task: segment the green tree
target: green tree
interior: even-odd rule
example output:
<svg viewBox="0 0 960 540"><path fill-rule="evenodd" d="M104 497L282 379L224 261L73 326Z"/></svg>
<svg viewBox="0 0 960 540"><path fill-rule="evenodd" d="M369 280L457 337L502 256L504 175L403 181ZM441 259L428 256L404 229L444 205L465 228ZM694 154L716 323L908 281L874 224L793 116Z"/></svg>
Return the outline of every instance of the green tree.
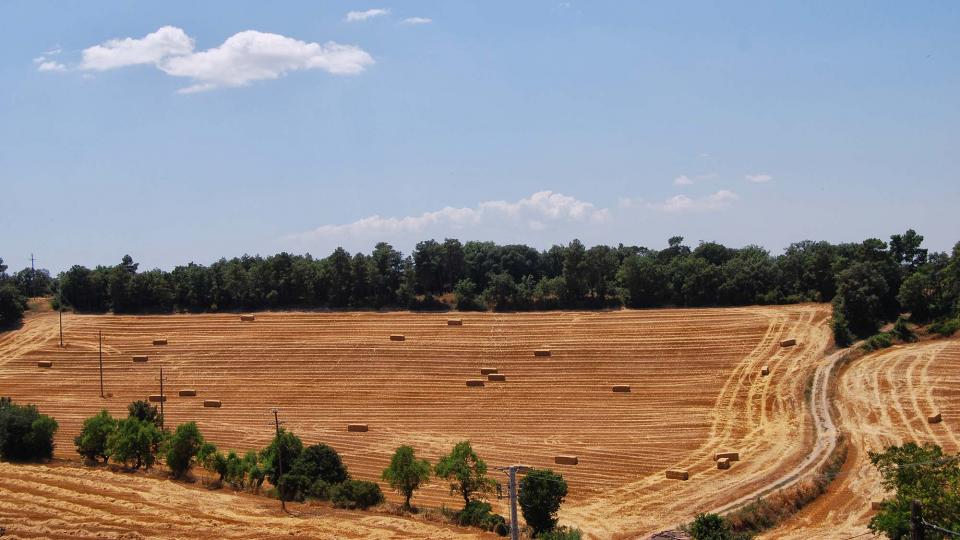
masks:
<svg viewBox="0 0 960 540"><path fill-rule="evenodd" d="M147 400L139 400L133 402L128 405L128 416L146 422L152 423L159 428L163 422L163 419L157 407L152 405Z"/></svg>
<svg viewBox="0 0 960 540"><path fill-rule="evenodd" d="M694 520L690 527L690 533L694 540L730 540L734 537L729 526L721 516L711 513L707 514L701 513L696 515Z"/></svg>
<svg viewBox="0 0 960 540"><path fill-rule="evenodd" d="M415 491L429 480L431 467L427 460L418 460L415 456L413 447L404 445L399 447L392 456L390 466L383 471L382 478L395 490L404 496L404 508L410 509L410 501Z"/></svg>
<svg viewBox="0 0 960 540"><path fill-rule="evenodd" d="M576 303L583 299L587 289L588 267L586 260L586 250L583 244L576 238L566 247L563 265L563 276L566 287L564 300L569 303Z"/></svg>
<svg viewBox="0 0 960 540"><path fill-rule="evenodd" d="M461 441L455 445L450 454L441 457L435 467L435 473L437 477L450 481L450 494L459 494L463 499L466 506L474 497L491 492L495 486L495 482L487 477L487 465L474 451L469 441Z"/></svg>
<svg viewBox="0 0 960 540"><path fill-rule="evenodd" d="M195 421L178 425L167 441L166 448L166 463L175 478L181 478L187 474L192 466L199 450L203 445L205 441Z"/></svg>
<svg viewBox="0 0 960 540"><path fill-rule="evenodd" d="M107 444L110 434L117 428L117 422L105 409L96 415L85 419L82 425L80 433L74 440L77 451L80 455L90 460L95 461L101 457L105 464L109 458Z"/></svg>
<svg viewBox="0 0 960 540"><path fill-rule="evenodd" d="M628 291L630 307L651 307L661 305L665 299L667 291L667 279L659 262L653 256L631 255L624 259L618 272L618 281Z"/></svg>
<svg viewBox="0 0 960 540"><path fill-rule="evenodd" d="M882 533L893 539L906 538L910 531L910 508L913 500L921 502L925 520L951 530L960 530L960 455L945 455L940 447L929 443L921 446L911 442L900 446L892 446L879 453L869 452L870 462L880 471L882 488L894 493L892 497L884 500L879 510L867 526L875 533Z"/></svg>
<svg viewBox="0 0 960 540"><path fill-rule="evenodd" d="M834 300L835 309L841 313L847 321L850 330L859 337L866 337L875 333L886 316L885 307L885 299L889 290L888 284L884 277L874 264L866 262L857 262L841 272L838 277L838 285L837 294Z"/></svg>
<svg viewBox="0 0 960 540"><path fill-rule="evenodd" d="M334 505L339 508L358 509L366 509L384 502L384 497L379 485L374 482L349 479L339 484L335 485L332 489L330 498Z"/></svg>
<svg viewBox="0 0 960 540"><path fill-rule="evenodd" d="M154 464L164 437L163 433L153 422L141 420L133 415L118 422L117 427L107 438L107 450L114 461L131 467L135 470L142 466L148 469Z"/></svg>
<svg viewBox="0 0 960 540"><path fill-rule="evenodd" d="M562 503L568 492L568 486L562 475L554 473L551 469L532 469L520 482L520 488L519 501L525 521L533 530L535 536L552 530L556 527L557 521L556 515Z"/></svg>
<svg viewBox="0 0 960 540"><path fill-rule="evenodd" d="M324 444L315 444L305 448L291 465L288 471L292 474L304 475L312 483L319 479L331 484L343 482L349 478L349 473L340 456L334 449Z"/></svg>
<svg viewBox="0 0 960 540"><path fill-rule="evenodd" d="M284 473L289 472L295 461L299 458L303 451L303 443L299 437L281 428L280 433L274 437L269 446L262 451L261 458L264 474L273 486L278 486L280 474L280 466L282 462Z"/></svg>
<svg viewBox="0 0 960 540"><path fill-rule="evenodd" d="M52 458L54 447L53 437L59 427L54 418L41 414L35 405L24 406L13 403L11 398L0 398L0 459L12 461L28 461L48 459Z"/></svg>
<svg viewBox="0 0 960 540"><path fill-rule="evenodd" d="M467 311L482 310L483 306L477 301L477 288L475 283L469 278L464 278L457 282L454 288L455 304L455 308L461 311Z"/></svg>
<svg viewBox="0 0 960 540"><path fill-rule="evenodd" d="M890 237L889 249L894 261L903 267L905 271L909 274L915 271L921 266L927 262L928 250L920 247L924 239L922 235L917 234L913 229L909 229L902 235L895 234Z"/></svg>
<svg viewBox="0 0 960 540"><path fill-rule="evenodd" d="M24 311L26 310L27 304L26 298L22 296L16 287L11 283L0 283L0 328L14 325L18 323L22 320Z"/></svg>

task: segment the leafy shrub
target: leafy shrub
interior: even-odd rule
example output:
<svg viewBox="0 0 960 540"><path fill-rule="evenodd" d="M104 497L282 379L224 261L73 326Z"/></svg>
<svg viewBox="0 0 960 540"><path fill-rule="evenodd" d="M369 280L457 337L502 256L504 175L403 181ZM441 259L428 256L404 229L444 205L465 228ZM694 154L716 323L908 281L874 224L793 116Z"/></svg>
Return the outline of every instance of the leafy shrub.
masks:
<svg viewBox="0 0 960 540"><path fill-rule="evenodd" d="M310 479L310 485L319 478L330 484L340 483L350 478L347 469L338 453L332 448L324 444L316 444L305 448L298 458L290 464L289 473L305 476Z"/></svg>
<svg viewBox="0 0 960 540"><path fill-rule="evenodd" d="M26 298L22 296L14 285L10 284L2 284L0 287L0 328L13 325L19 322L22 318L27 306Z"/></svg>
<svg viewBox="0 0 960 540"><path fill-rule="evenodd" d="M0 398L0 459L15 461L27 461L47 459L52 458L54 446L53 437L58 428L58 424L53 418L39 413L38 409L33 405L22 406L13 403L10 398Z"/></svg>
<svg viewBox="0 0 960 540"><path fill-rule="evenodd" d="M278 496L285 501L300 501L304 500L304 496L310 484L309 478L301 474L288 473L283 475L280 479L277 488Z"/></svg>
<svg viewBox="0 0 960 540"><path fill-rule="evenodd" d="M332 491L335 486L321 479L316 479L305 492L308 497L320 500L329 500L331 496Z"/></svg>
<svg viewBox="0 0 960 540"><path fill-rule="evenodd" d="M119 422L116 429L108 436L107 449L113 460L128 466L133 463L132 469L138 469L143 466L149 469L154 463L164 436L154 423L131 416Z"/></svg>
<svg viewBox="0 0 960 540"><path fill-rule="evenodd" d="M948 337L960 330L960 318L956 318L954 319L942 320L934 323L929 326L929 331L935 333L939 334L944 337Z"/></svg>
<svg viewBox="0 0 960 540"><path fill-rule="evenodd" d="M140 400L130 403L128 406L128 416L138 419L145 422L150 422L159 427L163 424L163 419L157 407L144 400Z"/></svg>
<svg viewBox="0 0 960 540"><path fill-rule="evenodd" d="M560 527L552 531L546 532L535 537L539 540L582 540L582 531L576 528Z"/></svg>
<svg viewBox="0 0 960 540"><path fill-rule="evenodd" d="M116 428L117 422L105 409L99 413L84 420L80 433L74 440L77 451L80 455L95 462L100 457L107 463L110 454L107 450L107 442L110 435Z"/></svg>
<svg viewBox="0 0 960 540"><path fill-rule="evenodd" d="M733 537L729 526L721 516L712 513L708 514L701 513L696 516L690 527L690 533L694 540L729 540Z"/></svg>
<svg viewBox="0 0 960 540"><path fill-rule="evenodd" d="M846 319L842 312L835 308L831 322L831 327L834 337L835 344L839 347L849 347L853 342L854 336L850 330Z"/></svg>
<svg viewBox="0 0 960 540"><path fill-rule="evenodd" d="M557 522L556 514L568 492L567 484L561 475L555 473L549 469L533 469L520 482L520 490L519 501L525 521L533 530L535 535L553 530Z"/></svg>
<svg viewBox="0 0 960 540"><path fill-rule="evenodd" d="M868 338L861 347L865 351L874 351L892 346L893 342L891 335L887 333L878 333Z"/></svg>
<svg viewBox="0 0 960 540"><path fill-rule="evenodd" d="M917 341L917 336L909 327L906 321L903 317L899 317L896 322L892 330L892 334L899 340L906 343Z"/></svg>
<svg viewBox="0 0 960 540"><path fill-rule="evenodd" d="M330 498L334 505L339 508L358 509L366 509L384 502L384 496L378 484L374 482L359 480L346 480L346 481L333 487Z"/></svg>
<svg viewBox="0 0 960 540"><path fill-rule="evenodd" d="M189 471L198 452L205 442L195 422L188 422L178 426L173 434L167 441L166 462L174 478L181 478Z"/></svg>
<svg viewBox="0 0 960 540"><path fill-rule="evenodd" d="M471 526L480 528L489 531L493 531L500 524L505 524L506 521L504 517L491 512L492 508L490 504L482 501L475 500L471 500L462 511L457 514L457 523L462 526Z"/></svg>

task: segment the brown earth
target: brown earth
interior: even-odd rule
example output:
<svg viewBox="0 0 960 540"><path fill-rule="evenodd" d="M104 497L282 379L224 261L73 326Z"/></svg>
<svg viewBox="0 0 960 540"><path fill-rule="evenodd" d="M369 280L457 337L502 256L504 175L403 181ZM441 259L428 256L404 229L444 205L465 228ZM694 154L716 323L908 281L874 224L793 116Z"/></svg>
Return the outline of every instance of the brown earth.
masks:
<svg viewBox="0 0 960 540"><path fill-rule="evenodd" d="M766 536L770 538L846 538L858 535L870 536L866 525L875 512L871 510L871 502L881 500L887 495L881 487L879 474L869 461L867 451L881 451L888 446L909 442L938 444L948 453L960 452L960 415L955 411L960 411L960 341L954 339L899 346L873 353L853 361L840 375L835 402L840 426L847 436L849 445L847 462L826 493L805 509ZM927 417L937 412L943 413L943 423L929 425Z"/></svg>
<svg viewBox="0 0 960 540"><path fill-rule="evenodd" d="M434 461L458 440L468 439L492 467L518 462L559 471L569 482L570 492L560 522L579 527L596 538L633 537L670 527L701 511L724 505L800 465L813 445L814 431L803 390L830 343L826 305L596 312L462 313L463 326L446 326L449 314L379 313L258 313L255 322L240 322L238 315L104 316L64 314L65 349L58 348L57 313L32 314L21 329L0 335L0 393L37 406L58 420L57 457L76 458L72 443L82 420L103 408L122 416L128 402L158 393L159 367L164 367L167 425L196 420L207 438L223 449L245 450L264 446L272 437L271 407L279 407L286 426L310 444L323 441L340 451L354 478L377 480L397 445L412 444L420 455ZM434 481L413 500L423 506L458 505L440 481ZM469 389L464 381L480 377L480 367L497 367L507 380ZM99 398L96 331L103 330L106 399ZM712 457L716 451L739 451L742 459L725 472L716 469ZM99 519L89 516L62 525L93 534ZM690 481L665 480L665 469L688 469ZM552 459L559 454L578 456L579 465L555 465ZM127 487L123 477L111 489L158 489L150 484ZM347 432L347 423L368 423L369 432ZM221 409L203 408L203 399L222 399ZM197 397L177 397L180 388L197 389ZM613 384L630 384L630 393L612 393ZM259 499L235 511L256 513ZM780 339L797 338L796 347L780 348ZM551 357L533 357L537 348L550 348ZM45 472L57 490L59 470ZM37 360L53 360L53 369L37 368ZM148 363L132 363L133 355L149 355ZM168 338L168 346L152 346L153 338ZM13 493L6 479L0 477L0 488ZM762 365L770 366L770 376L758 376ZM390 341L390 334L405 334L405 341ZM506 513L504 501L493 500L500 513ZM178 484L142 478L175 489ZM211 535L220 526L211 518ZM111 503L98 506L109 515ZM49 509L64 504L50 500Z"/></svg>

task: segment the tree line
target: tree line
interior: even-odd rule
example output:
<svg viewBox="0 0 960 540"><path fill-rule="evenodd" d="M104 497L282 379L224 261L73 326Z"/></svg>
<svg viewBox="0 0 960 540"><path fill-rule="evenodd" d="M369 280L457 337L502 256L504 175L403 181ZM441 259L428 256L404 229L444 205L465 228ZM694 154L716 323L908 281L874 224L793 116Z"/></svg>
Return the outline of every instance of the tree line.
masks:
<svg viewBox="0 0 960 540"><path fill-rule="evenodd" d="M74 441L75 450L91 465L105 464L111 461L130 470L149 469L163 462L174 479L190 479L192 468L199 467L217 477L209 487L228 485L233 489L259 492L266 481L271 487L266 493L285 501L319 500L331 502L336 508L365 509L385 503L385 498L377 482L353 479L336 449L324 444L305 445L302 438L280 427L268 446L260 450L250 450L242 455L235 451L222 451L203 436L196 422L183 422L172 431L165 429L162 414L146 400L129 403L126 418L115 418L106 410L85 419ZM411 500L415 493L429 482L431 475L448 484L450 494L463 499L464 505L460 511L446 511L446 517L460 525L476 527L505 536L510 531L505 518L493 512L487 497L500 490L499 484L489 476L487 463L476 453L469 441L461 441L433 465L417 457L412 446L404 445L397 448L380 478L403 497L402 511L414 511ZM31 405L21 406L6 398L0 398L0 459L10 461L39 461L52 459L57 422ZM548 469L531 469L520 483L519 505L533 537L555 540L575 540L580 538L580 531L557 527L557 513L569 490L563 476Z"/></svg>
<svg viewBox="0 0 960 540"><path fill-rule="evenodd" d="M640 246L585 246L578 240L541 251L525 245L456 240L422 241L406 256L385 242L378 243L371 253L349 253L341 247L325 258L284 253L266 257L250 256L220 260L208 266L192 263L172 269L142 271L129 255L114 266L74 266L53 279L45 272L26 269L9 277L0 270L0 304L6 289L14 297L55 292L63 303L80 312L205 312L293 308L513 310L722 306L808 302L834 302L834 329L840 343L874 334L881 325L903 312L912 313L912 322L945 321L945 330L956 329L955 317L960 309L960 242L948 253L931 253L922 246L924 236L910 230L891 236L889 242L874 238L852 243L798 241L776 256L756 245L733 249L715 242L700 242L695 248L684 244L683 237L670 237L666 247L658 250Z"/></svg>

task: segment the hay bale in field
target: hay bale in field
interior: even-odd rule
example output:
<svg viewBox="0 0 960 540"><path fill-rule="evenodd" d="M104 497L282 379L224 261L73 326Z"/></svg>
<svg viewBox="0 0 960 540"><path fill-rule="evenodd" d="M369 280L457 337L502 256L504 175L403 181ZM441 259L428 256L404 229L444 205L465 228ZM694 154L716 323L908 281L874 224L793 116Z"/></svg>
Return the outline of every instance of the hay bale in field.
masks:
<svg viewBox="0 0 960 540"><path fill-rule="evenodd" d="M148 360L148 356L144 355L138 355L132 357L132 361L136 363L140 363L147 362Z"/></svg>
<svg viewBox="0 0 960 540"><path fill-rule="evenodd" d="M481 367L480 372L481 375L485 375L494 374L498 372L498 368L488 367Z"/></svg>
<svg viewBox="0 0 960 540"><path fill-rule="evenodd" d="M570 465L578 465L578 456L568 455L557 455L554 460L555 464Z"/></svg>
<svg viewBox="0 0 960 540"><path fill-rule="evenodd" d="M689 479L689 475L688 471L676 469L666 470L666 479L684 480L684 481Z"/></svg>
<svg viewBox="0 0 960 540"><path fill-rule="evenodd" d="M928 423L933 424L939 423L942 422L942 413L939 413L939 412L934 415L928 417Z"/></svg>
<svg viewBox="0 0 960 540"><path fill-rule="evenodd" d="M167 400L167 396L163 396L158 394L156 395L149 395L148 397L148 401L151 402L164 402Z"/></svg>
<svg viewBox="0 0 960 540"><path fill-rule="evenodd" d="M872 500L874 501L871 501L871 510L876 511L881 510L883 501L876 500Z"/></svg>
<svg viewBox="0 0 960 540"><path fill-rule="evenodd" d="M204 400L203 402L203 406L209 408L219 408L223 405L222 404L221 400Z"/></svg>
<svg viewBox="0 0 960 540"><path fill-rule="evenodd" d="M448 319L447 321L447 325L450 326L461 326L464 324L463 323L462 319Z"/></svg>
<svg viewBox="0 0 960 540"><path fill-rule="evenodd" d="M631 392L631 388L630 385L618 384L620 385L613 385L612 390L613 392L618 393L627 393Z"/></svg>
<svg viewBox="0 0 960 540"><path fill-rule="evenodd" d="M728 458L724 457L717 460L716 461L717 465L717 469L723 469L721 470L729 469L730 467L730 461Z"/></svg>
<svg viewBox="0 0 960 540"><path fill-rule="evenodd" d="M783 347L790 347L796 345L796 339L792 338L788 339L787 339L780 342L780 346Z"/></svg>
<svg viewBox="0 0 960 540"><path fill-rule="evenodd" d="M197 391L194 389L181 389L183 390L179 390L178 395L181 397L192 397L197 395Z"/></svg>
<svg viewBox="0 0 960 540"><path fill-rule="evenodd" d="M37 363L37 367L40 368L52 368L53 364L52 361L48 361L44 360L45 361L38 361Z"/></svg>
<svg viewBox="0 0 960 540"><path fill-rule="evenodd" d="M506 382L506 375L504 374L489 374L488 377L488 381Z"/></svg>
<svg viewBox="0 0 960 540"><path fill-rule="evenodd" d="M485 382L481 379L469 379L467 380L466 381L466 386L469 387L483 387Z"/></svg>
<svg viewBox="0 0 960 540"><path fill-rule="evenodd" d="M255 321L255 316L253 315L241 315L240 318L241 322L251 322Z"/></svg>
<svg viewBox="0 0 960 540"><path fill-rule="evenodd" d="M159 339L154 339L152 343L153 343L154 346L167 345L168 343L167 339L165 338L157 338Z"/></svg>
<svg viewBox="0 0 960 540"><path fill-rule="evenodd" d="M715 453L714 458L715 461L719 461L721 459L726 459L732 462L735 461L739 461L739 452L718 452L720 453Z"/></svg>
<svg viewBox="0 0 960 540"><path fill-rule="evenodd" d="M352 423L347 425L347 432L368 432L368 425L366 424Z"/></svg>
<svg viewBox="0 0 960 540"><path fill-rule="evenodd" d="M767 365L763 365L761 369L761 376L765 376L769 375L770 371L769 367Z"/></svg>
<svg viewBox="0 0 960 540"><path fill-rule="evenodd" d="M400 334L391 334L389 338L392 341L405 341L405 336Z"/></svg>
<svg viewBox="0 0 960 540"><path fill-rule="evenodd" d="M538 349L534 350L534 356L537 357L550 357L551 355L551 350L547 349Z"/></svg>

